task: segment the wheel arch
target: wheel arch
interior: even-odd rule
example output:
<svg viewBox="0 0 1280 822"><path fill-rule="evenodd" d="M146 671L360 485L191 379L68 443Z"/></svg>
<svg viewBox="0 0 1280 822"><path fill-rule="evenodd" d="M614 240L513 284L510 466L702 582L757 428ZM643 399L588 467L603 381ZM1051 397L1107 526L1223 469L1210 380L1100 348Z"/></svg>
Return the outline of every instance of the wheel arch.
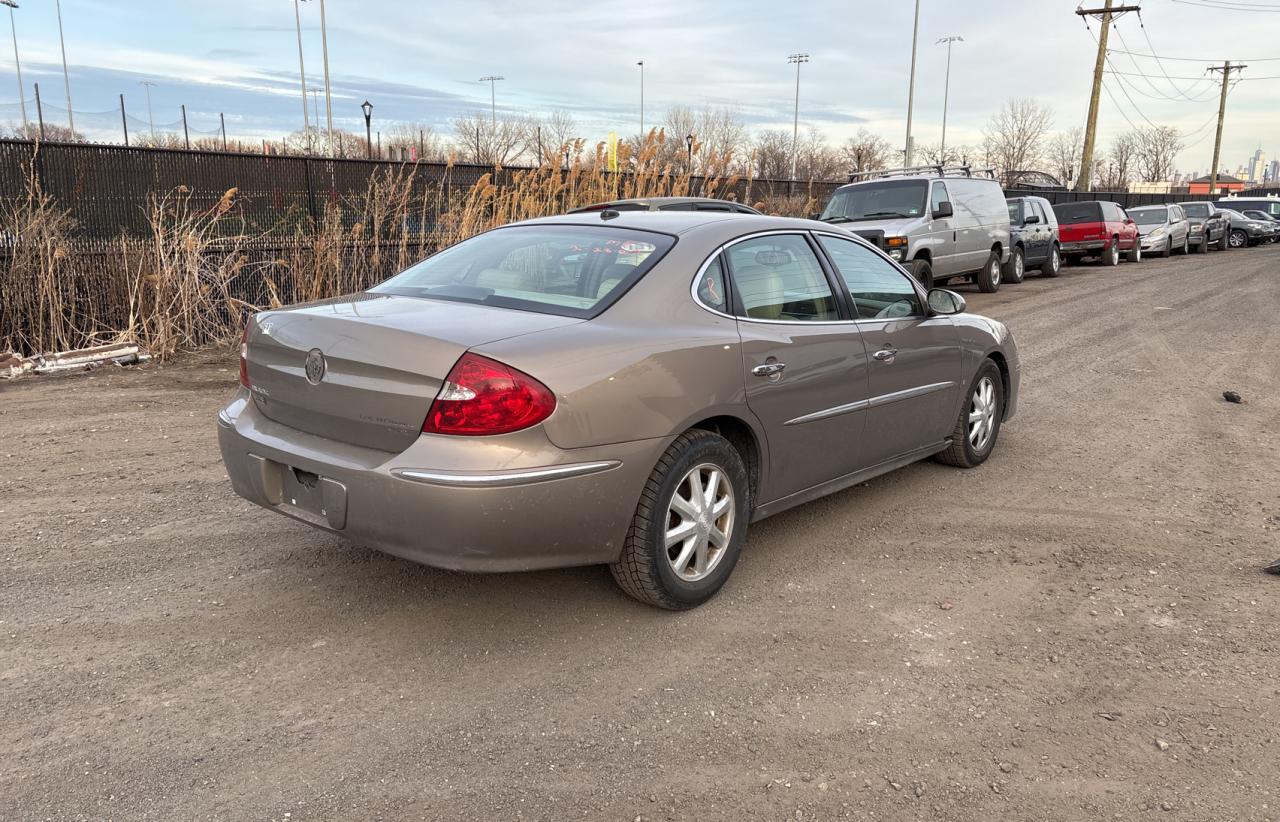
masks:
<svg viewBox="0 0 1280 822"><path fill-rule="evenodd" d="M727 440L738 452L747 468L750 497L750 508L754 509L757 503L764 462L767 458L763 437L751 423L739 416L731 414L720 414L704 418L690 424L675 436L685 431L697 429L707 430L717 434Z"/></svg>
<svg viewBox="0 0 1280 822"><path fill-rule="evenodd" d="M1011 389L1011 384L1009 368L1007 360L1003 352L998 349L993 349L987 353L985 359L990 359L995 363L1001 375L1002 387L1002 400L1003 406L1001 410L1001 420L1005 419L1007 415L1009 394Z"/></svg>

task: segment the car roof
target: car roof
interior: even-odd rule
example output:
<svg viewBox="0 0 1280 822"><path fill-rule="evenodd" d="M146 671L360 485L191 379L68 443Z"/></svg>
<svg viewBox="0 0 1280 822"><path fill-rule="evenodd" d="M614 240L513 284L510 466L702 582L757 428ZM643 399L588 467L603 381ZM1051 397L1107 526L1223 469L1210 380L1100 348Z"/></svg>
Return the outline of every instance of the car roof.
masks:
<svg viewBox="0 0 1280 822"><path fill-rule="evenodd" d="M750 209L753 213L757 210L747 204L722 198L686 196L657 196L640 198L627 198L603 201L573 209L569 213L597 211L613 206L631 205L636 206L652 206L659 207L684 204L697 204L701 203L716 204L728 204L735 208Z"/></svg>

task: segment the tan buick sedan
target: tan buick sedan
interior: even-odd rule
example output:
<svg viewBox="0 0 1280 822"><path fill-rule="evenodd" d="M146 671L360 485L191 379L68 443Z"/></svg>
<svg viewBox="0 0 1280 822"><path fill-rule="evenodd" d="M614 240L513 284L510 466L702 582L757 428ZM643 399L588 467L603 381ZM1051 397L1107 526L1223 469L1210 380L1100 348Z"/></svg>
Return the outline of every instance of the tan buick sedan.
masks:
<svg viewBox="0 0 1280 822"><path fill-rule="evenodd" d="M943 289L926 293L891 259L855 235L824 223L753 215L608 211L535 220L495 229L437 253L365 293L258 314L246 330L241 352L241 389L219 415L219 445L235 491L255 503L348 538L421 563L470 571L506 571L606 563L625 592L647 603L672 609L696 606L717 593L737 563L749 523L927 457L970 468L986 461L1016 406L1020 374L1016 345L1004 324L966 312L963 297Z"/></svg>

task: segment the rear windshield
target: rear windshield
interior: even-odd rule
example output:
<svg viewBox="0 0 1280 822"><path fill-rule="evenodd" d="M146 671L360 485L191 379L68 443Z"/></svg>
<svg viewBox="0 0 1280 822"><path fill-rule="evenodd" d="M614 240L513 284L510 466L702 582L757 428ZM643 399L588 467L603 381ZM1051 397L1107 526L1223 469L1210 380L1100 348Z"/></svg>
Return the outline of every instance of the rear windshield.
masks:
<svg viewBox="0 0 1280 822"><path fill-rule="evenodd" d="M1152 225L1165 223L1168 219L1168 209L1165 207L1152 207L1150 208L1141 208L1128 210L1128 214L1134 221L1140 225Z"/></svg>
<svg viewBox="0 0 1280 822"><path fill-rule="evenodd" d="M1209 216L1209 205L1202 203L1189 203L1182 205L1184 212L1190 217L1205 217Z"/></svg>
<svg viewBox="0 0 1280 822"><path fill-rule="evenodd" d="M1102 210L1100 202L1082 202L1078 203L1065 203L1055 204L1053 208L1059 222L1063 224L1071 224L1103 222Z"/></svg>
<svg viewBox="0 0 1280 822"><path fill-rule="evenodd" d="M1013 225L1019 225L1021 222L1021 201L1015 200L1007 200L1010 223Z"/></svg>
<svg viewBox="0 0 1280 822"><path fill-rule="evenodd" d="M370 290L405 296L474 303L589 319L602 311L656 263L674 244L674 237L658 233L603 226L537 225L507 227L484 233L435 254Z"/></svg>
<svg viewBox="0 0 1280 822"><path fill-rule="evenodd" d="M833 196L819 218L831 222L841 222L918 217L924 212L928 183L922 180L901 180L897 181L880 181L858 184L838 190Z"/></svg>

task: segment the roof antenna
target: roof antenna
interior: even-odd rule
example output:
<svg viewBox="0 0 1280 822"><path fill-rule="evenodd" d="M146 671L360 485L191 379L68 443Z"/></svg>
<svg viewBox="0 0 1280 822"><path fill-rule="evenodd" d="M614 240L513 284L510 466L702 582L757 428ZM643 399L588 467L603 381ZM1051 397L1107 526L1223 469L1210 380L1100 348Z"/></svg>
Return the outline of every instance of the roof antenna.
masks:
<svg viewBox="0 0 1280 822"><path fill-rule="evenodd" d="M620 212L612 209L606 209L601 212L600 216L602 221L610 220L620 216Z"/></svg>

